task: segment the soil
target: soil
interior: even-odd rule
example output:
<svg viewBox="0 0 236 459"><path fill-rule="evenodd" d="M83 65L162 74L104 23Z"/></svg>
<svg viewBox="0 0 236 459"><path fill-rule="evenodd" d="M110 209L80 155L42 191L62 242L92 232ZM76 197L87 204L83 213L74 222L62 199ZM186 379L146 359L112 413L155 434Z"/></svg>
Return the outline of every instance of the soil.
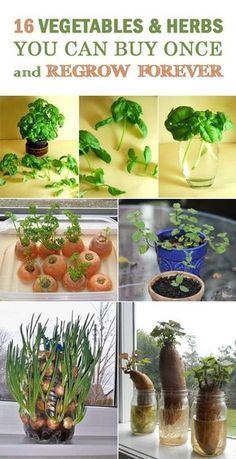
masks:
<svg viewBox="0 0 236 459"><path fill-rule="evenodd" d="M161 237L160 240L163 242L167 241L170 242L173 248L176 248L181 245L180 244L178 240L179 235L175 236ZM198 243L200 244L193 244L192 247L187 247L189 248L193 248L197 246L201 246L205 241L206 240L202 240ZM183 241L181 244L182 247L183 243Z"/></svg>
<svg viewBox="0 0 236 459"><path fill-rule="evenodd" d="M154 292L162 296L169 298L185 298L193 295L200 291L201 287L201 285L196 281L190 278L184 278L182 285L188 288L188 292L183 292L177 287L172 286L171 283L175 278L177 276L172 276L168 277L164 277L160 278L152 285L152 290L153 288Z"/></svg>

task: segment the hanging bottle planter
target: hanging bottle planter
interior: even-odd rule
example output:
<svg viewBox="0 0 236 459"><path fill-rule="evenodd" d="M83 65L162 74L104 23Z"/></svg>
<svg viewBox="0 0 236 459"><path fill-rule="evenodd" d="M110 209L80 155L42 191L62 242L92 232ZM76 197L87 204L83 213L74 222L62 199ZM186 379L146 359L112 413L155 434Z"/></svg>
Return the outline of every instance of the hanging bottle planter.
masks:
<svg viewBox="0 0 236 459"><path fill-rule="evenodd" d="M89 337L93 324L89 315L82 325L79 318L66 324L62 322L54 327L52 338L48 338L46 334L47 323L43 325L39 322L40 316L35 320L33 316L24 333L22 325L20 329L22 338L22 347L20 348L11 341L8 347L6 368L7 384L12 395L19 405L19 413L27 436L37 442L52 443L59 443L68 441L73 437L75 425L82 421L86 412L85 402L87 398L95 368L100 355L100 351L93 355L89 341Z"/></svg>

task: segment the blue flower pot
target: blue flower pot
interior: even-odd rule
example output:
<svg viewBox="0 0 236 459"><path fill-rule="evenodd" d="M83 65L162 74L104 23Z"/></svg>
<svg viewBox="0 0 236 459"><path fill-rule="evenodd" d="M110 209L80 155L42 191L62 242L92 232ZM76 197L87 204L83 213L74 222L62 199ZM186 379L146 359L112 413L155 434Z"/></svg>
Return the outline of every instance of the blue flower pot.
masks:
<svg viewBox="0 0 236 459"><path fill-rule="evenodd" d="M200 276L200 272L204 264L206 254L208 246L208 242L206 240L204 243L197 247L185 249L170 249L170 250L157 246L155 248L157 256L157 260L161 272L170 271L183 271L192 273L196 275ZM161 241L168 239L171 235L173 228L168 228L158 231L156 234ZM191 253L192 257L191 265L193 265L193 267L184 266L183 262L186 258L186 253ZM203 240L205 236L203 233L199 233Z"/></svg>

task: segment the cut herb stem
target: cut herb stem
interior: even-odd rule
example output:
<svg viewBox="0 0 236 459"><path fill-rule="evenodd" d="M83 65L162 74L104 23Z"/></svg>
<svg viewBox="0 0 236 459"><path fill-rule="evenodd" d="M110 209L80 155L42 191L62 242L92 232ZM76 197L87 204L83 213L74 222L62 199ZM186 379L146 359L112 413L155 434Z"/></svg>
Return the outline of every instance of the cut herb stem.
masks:
<svg viewBox="0 0 236 459"><path fill-rule="evenodd" d="M202 142L201 142L199 150L196 161L195 162L192 167L192 171L193 170L198 166L204 151L205 143L205 142L203 139Z"/></svg>
<svg viewBox="0 0 236 459"><path fill-rule="evenodd" d="M188 154L192 141L192 139L189 140L189 141L183 157L181 166L182 166L183 169L184 167L185 161L187 160Z"/></svg>
<svg viewBox="0 0 236 459"><path fill-rule="evenodd" d="M124 137L126 129L127 123L126 118L124 118L123 125L122 134L120 140L120 141L117 147L117 151L119 151L121 147Z"/></svg>

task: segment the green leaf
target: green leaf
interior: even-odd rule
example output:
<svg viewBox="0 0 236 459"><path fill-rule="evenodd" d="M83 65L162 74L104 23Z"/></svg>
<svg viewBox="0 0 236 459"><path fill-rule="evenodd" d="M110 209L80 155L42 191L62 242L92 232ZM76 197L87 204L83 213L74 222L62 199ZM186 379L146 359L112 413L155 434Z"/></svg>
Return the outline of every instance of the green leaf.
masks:
<svg viewBox="0 0 236 459"><path fill-rule="evenodd" d="M203 140L204 140L209 143L215 143L221 140L222 138L222 131L216 127L209 123L205 123L205 124L200 126L200 134Z"/></svg>
<svg viewBox="0 0 236 459"><path fill-rule="evenodd" d="M95 124L95 130L98 130L99 128L112 123L113 122L113 118L112 116L108 118L100 121Z"/></svg>
<svg viewBox="0 0 236 459"><path fill-rule="evenodd" d="M98 157L104 161L104 162L109 163L111 162L112 158L110 154L104 149L100 148L99 149L97 148L91 147L91 149L96 155Z"/></svg>
<svg viewBox="0 0 236 459"><path fill-rule="evenodd" d="M111 195L116 196L120 195L125 193L125 191L123 191L117 188L110 186L108 186L108 191Z"/></svg>
<svg viewBox="0 0 236 459"><path fill-rule="evenodd" d="M82 150L86 148L100 148L100 143L98 139L92 134L89 131L85 130L80 130L79 133L79 139L80 147Z"/></svg>
<svg viewBox="0 0 236 459"><path fill-rule="evenodd" d="M138 242L142 239L143 235L142 231L136 230L138 231L136 231L132 234L132 238L133 242L137 243Z"/></svg>
<svg viewBox="0 0 236 459"><path fill-rule="evenodd" d="M158 241L158 238L156 234L152 232L148 232L147 231L146 236L150 242L154 242Z"/></svg>
<svg viewBox="0 0 236 459"><path fill-rule="evenodd" d="M128 157L131 159L136 160L137 158L137 157L133 148L129 148L128 153Z"/></svg>
<svg viewBox="0 0 236 459"><path fill-rule="evenodd" d="M104 184L104 173L103 169L99 168L94 171L94 175L96 182L94 183L99 184Z"/></svg>
<svg viewBox="0 0 236 459"><path fill-rule="evenodd" d="M151 161L152 156L150 147L149 146L145 146L144 152L143 153L145 164L149 164Z"/></svg>
<svg viewBox="0 0 236 459"><path fill-rule="evenodd" d="M182 292L187 293L189 292L189 290L186 286L182 285L180 285L179 288Z"/></svg>
<svg viewBox="0 0 236 459"><path fill-rule="evenodd" d="M182 283L184 279L183 275L179 274L177 274L175 279L178 284L181 284Z"/></svg>
<svg viewBox="0 0 236 459"><path fill-rule="evenodd" d="M154 167L152 174L153 177L158 177L158 167L157 163Z"/></svg>
<svg viewBox="0 0 236 459"><path fill-rule="evenodd" d="M149 248L148 244L143 244L145 245L140 245L139 248L139 252L141 255L146 253L147 252Z"/></svg>
<svg viewBox="0 0 236 459"><path fill-rule="evenodd" d="M145 138L146 137L148 133L148 129L147 126L144 121L140 118L139 117L137 121L136 122L136 123L141 133L143 138Z"/></svg>
<svg viewBox="0 0 236 459"><path fill-rule="evenodd" d="M0 186L2 186L6 184L6 180L2 178L0 178Z"/></svg>
<svg viewBox="0 0 236 459"><path fill-rule="evenodd" d="M127 110L128 106L127 105L127 101L124 97L120 97L114 102L113 103L111 107L112 116L115 122L117 122L121 121L125 118L127 117Z"/></svg>
<svg viewBox="0 0 236 459"><path fill-rule="evenodd" d="M128 160L127 165L127 170L130 174L133 168L136 163L136 161L132 160Z"/></svg>

